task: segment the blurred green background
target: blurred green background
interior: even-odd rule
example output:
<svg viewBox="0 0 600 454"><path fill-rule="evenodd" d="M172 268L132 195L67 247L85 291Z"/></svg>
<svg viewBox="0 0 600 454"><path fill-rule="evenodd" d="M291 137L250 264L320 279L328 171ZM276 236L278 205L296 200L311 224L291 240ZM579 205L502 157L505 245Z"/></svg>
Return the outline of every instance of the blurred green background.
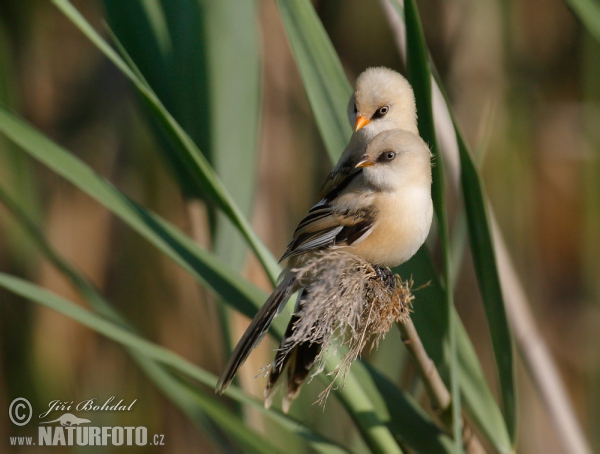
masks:
<svg viewBox="0 0 600 454"><path fill-rule="evenodd" d="M427 42L462 129L480 163L484 185L540 328L557 363L579 419L593 447L600 449L600 329L600 158L600 46L560 0L499 2L419 0L418 4ZM243 241L212 209L184 197L173 173L160 158L161 144L128 81L52 4L44 0L0 1L0 101L70 151L135 200L165 217L206 247L213 247L223 259L268 292L271 283L254 258L238 246ZM240 23L222 31L224 38L213 44L211 56L189 48L189 55L174 56L184 64L198 65L198 80L238 79L245 90L220 99L232 110L240 96L258 111L239 126L226 112L215 118L211 111L172 112L211 160L234 197L249 215L254 229L276 257L280 256L298 220L311 205L331 165L317 128L274 1L258 0L239 12ZM218 375L224 366L229 339L219 304L188 275L93 200L0 138L0 183L39 224L52 245L82 271L145 337ZM50 400L80 401L92 396L137 399L135 413L106 416L108 425L146 425L150 432L166 434L161 452L222 452L213 435L196 427L140 373L121 347L66 317L0 290L0 408L21 395L42 407ZM384 65L406 73L380 3L373 0L325 0L313 2L351 81L367 66ZM0 205L0 271L21 276L76 302L83 300L35 248ZM529 377L517 356L519 453L563 453ZM455 302L494 391L496 384L493 354L471 261L467 253L457 281ZM333 440L347 441L349 422L333 398L325 410L308 406L299 415L324 429ZM254 378L258 369L269 362L275 344L268 341L252 356L241 374L242 385L260 398L265 380ZM247 53L260 55L255 62L226 61L234 35L249 20L257 25L254 41L246 37ZM72 2L99 32L107 37L103 23L110 13L102 1L84 0ZM381 363L394 363L400 347L399 333L392 331L380 351L370 354ZM4 415L0 420L0 441L3 453L7 436L19 433ZM386 371L407 386L414 382L410 373L398 364ZM248 322L241 315L232 314L231 339L237 339ZM202 58L216 58L220 73L202 73ZM194 87L195 81L164 73L178 87ZM268 421L249 415L257 431L269 433ZM321 387L317 380L303 391L312 403ZM243 153L230 151L240 134L248 146ZM218 143L220 128L231 131L233 141ZM219 18L202 16L198 16L209 30ZM136 28L135 20L120 25Z"/></svg>

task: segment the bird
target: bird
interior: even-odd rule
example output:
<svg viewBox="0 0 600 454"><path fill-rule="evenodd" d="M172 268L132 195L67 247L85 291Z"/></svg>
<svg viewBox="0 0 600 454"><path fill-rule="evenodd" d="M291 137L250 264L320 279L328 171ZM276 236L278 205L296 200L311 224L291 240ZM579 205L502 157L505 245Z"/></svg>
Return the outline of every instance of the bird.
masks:
<svg viewBox="0 0 600 454"><path fill-rule="evenodd" d="M277 314L281 311L292 294L299 290L298 303L276 355L265 391L265 406L270 405L275 384L287 365L288 369L287 391L284 397L284 409L286 413L308 374L320 350L318 342L301 343L291 350L284 348L307 301L309 284L298 282L293 270L317 255L334 251L345 251L355 255L378 267L393 267L403 263L413 256L426 239L432 222L433 208L431 197L431 153L425 142L415 133L399 129L392 129L380 133L371 140L365 152L354 165L352 172L312 207L298 225L281 261L288 260L278 285L254 318L234 350L217 384L216 392L221 394L229 385L240 367L265 334Z"/></svg>
<svg viewBox="0 0 600 454"><path fill-rule="evenodd" d="M356 80L355 89L348 102L347 113L349 122L354 131L346 147L336 165L323 184L319 194L321 198L329 192L351 174L356 164L364 153L369 142L379 133L387 130L396 129L406 130L418 135L417 115L415 98L413 90L409 82L400 73L385 67L370 67L363 71Z"/></svg>

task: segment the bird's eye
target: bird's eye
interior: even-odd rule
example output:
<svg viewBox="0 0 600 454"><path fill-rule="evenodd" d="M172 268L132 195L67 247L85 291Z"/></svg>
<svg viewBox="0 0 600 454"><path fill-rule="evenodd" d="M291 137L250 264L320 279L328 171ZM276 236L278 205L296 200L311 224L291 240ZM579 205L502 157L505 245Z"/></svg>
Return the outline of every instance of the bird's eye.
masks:
<svg viewBox="0 0 600 454"><path fill-rule="evenodd" d="M371 120L381 118L386 115L389 111L390 108L389 105L388 105L380 107L377 111L376 109L375 113L372 115Z"/></svg>
<svg viewBox="0 0 600 454"><path fill-rule="evenodd" d="M393 160L396 156L396 152L390 151L386 151L381 154L378 160L380 162L389 162Z"/></svg>
<svg viewBox="0 0 600 454"><path fill-rule="evenodd" d="M357 113L358 111L356 103L354 105L354 113Z"/></svg>

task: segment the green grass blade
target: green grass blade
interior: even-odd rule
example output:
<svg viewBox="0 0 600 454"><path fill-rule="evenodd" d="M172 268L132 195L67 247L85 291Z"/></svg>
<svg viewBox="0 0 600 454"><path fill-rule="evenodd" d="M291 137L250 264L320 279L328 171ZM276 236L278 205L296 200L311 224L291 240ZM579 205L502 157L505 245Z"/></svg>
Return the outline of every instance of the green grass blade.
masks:
<svg viewBox="0 0 600 454"><path fill-rule="evenodd" d="M365 388L369 384L360 379L353 368L360 368L360 364L356 361L347 375L343 386L335 391L336 395L340 400L357 426L364 440L372 452L385 453L398 453L402 452L390 427L389 415L382 407L377 408ZM326 373L333 371L341 358L333 353L327 362ZM321 376L324 381L329 381L326 377ZM344 349L339 349L339 353Z"/></svg>
<svg viewBox="0 0 600 454"><path fill-rule="evenodd" d="M500 410L487 384L476 354L464 327L455 311L452 311L452 318L457 333L457 353L459 380L461 387L461 394L466 412L493 445L496 451L506 453L511 451L511 441ZM449 374L448 361L448 339L440 336L447 319L445 308L438 302L444 299L444 292L429 256L425 248L421 248L412 259L397 270L402 276L412 275L416 287L429 284L415 292L415 302L414 311L411 316L427 352L436 365L445 382L448 383Z"/></svg>
<svg viewBox="0 0 600 454"><path fill-rule="evenodd" d="M565 2L574 14L581 22L585 28L594 38L600 44L600 5L597 1L589 0L565 0Z"/></svg>
<svg viewBox="0 0 600 454"><path fill-rule="evenodd" d="M261 100L262 96L260 48L256 0L222 0L217 2L203 2L205 20L204 45L207 50L208 67L206 84L209 88L208 104L211 112L210 119L211 154L213 167L246 217L250 216L255 194L258 160L258 150L261 114ZM223 213L217 212L213 232L215 253L234 270L241 270L244 265L248 249L238 230ZM232 348L227 309L219 304L222 323L225 355L230 355ZM191 52L196 51L191 43L180 43L181 47Z"/></svg>
<svg viewBox="0 0 600 454"><path fill-rule="evenodd" d="M333 162L337 160L344 149L352 132L346 114L347 104L352 91L336 53L322 25L309 1L305 0L278 0L277 2L289 41L291 47L307 93L308 98L322 138Z"/></svg>
<svg viewBox="0 0 600 454"><path fill-rule="evenodd" d="M246 0L225 0L217 2L199 2L195 0L182 0L154 2L104 0L111 28L114 32L113 41L131 69L140 73L138 77L147 81L167 109L195 143L200 147L244 216L249 217L254 194L256 171L261 93L258 30L255 2ZM208 211L215 254L236 271L242 268L248 251L247 246L239 230L223 212ZM203 197L190 182L187 175L189 171L177 148L170 143L164 129L152 114L147 104L142 103L149 123L160 144L160 153L175 174L184 194L191 197ZM218 304L226 356L231 352L229 329L226 309ZM131 26L132 21L141 25Z"/></svg>
<svg viewBox="0 0 600 454"><path fill-rule="evenodd" d="M482 187L477 170L452 114L449 102L446 97L446 101L454 124L458 143L461 163L461 182L469 228L471 243L476 270L489 325L499 373L506 427L502 432L508 431L511 439L514 444L516 423L514 376L512 354L512 341L504 306L490 233ZM397 11L402 18L404 14L400 9L398 4L394 2ZM437 78L438 87L442 85ZM457 336L459 344L461 339Z"/></svg>
<svg viewBox="0 0 600 454"><path fill-rule="evenodd" d="M477 168L452 112L449 108L457 140L461 169L461 183L472 254L479 287L481 292L491 337L498 373L505 423L513 445L516 441L517 416L516 411L516 389L514 377L513 342L502 293L492 237L487 212L483 186ZM448 107L448 99L442 89Z"/></svg>
<svg viewBox="0 0 600 454"><path fill-rule="evenodd" d="M514 380L512 339L504 304L489 224L480 179L461 134L455 123L455 129L460 153L462 190L465 204L472 253L479 285L485 308L498 370L504 412L507 428L514 444L516 435L516 401Z"/></svg>
<svg viewBox="0 0 600 454"><path fill-rule="evenodd" d="M276 449L266 438L250 430L244 420L227 408L217 399L209 394L210 390L194 390L176 378L160 365L130 350L134 360L138 365L167 398L181 409L194 423L198 427L220 444L221 449L226 450L234 448L230 440L221 440L222 436L211 426L214 424L218 425L219 429L237 442L238 449L250 452L261 453L266 449ZM209 421L206 416L211 416Z"/></svg>
<svg viewBox="0 0 600 454"><path fill-rule="evenodd" d="M429 145L434 155L435 164L432 169L433 182L432 187L432 197L439 228L443 259L443 273L445 285L444 292L444 299L446 306L446 323L444 327L448 340L450 352L450 391L452 398L452 412L453 432L456 452L462 452L462 420L458 364L456 348L457 344L455 326L451 319L454 308L451 281L451 267L449 234L445 203L443 163L437 145L432 105L431 79L428 56L418 13L414 0L406 0L404 7L406 30L407 52L407 63L409 79L414 89L418 115L418 124L420 135Z"/></svg>
<svg viewBox="0 0 600 454"><path fill-rule="evenodd" d="M244 214L249 215L253 195L260 114L260 99L261 95L258 26L255 1L238 0L201 3L195 0L182 0L151 3L134 0L126 2L106 0L104 2L115 41L124 59L131 69L137 69L176 120L203 152ZM215 251L237 270L245 258L246 248L235 227L221 213L217 222ZM164 156L175 171L187 194L192 193L176 149L168 144L163 129L157 125L153 129L161 141ZM136 26L130 26L133 19Z"/></svg>
<svg viewBox="0 0 600 454"><path fill-rule="evenodd" d="M150 342L128 331L124 328L114 323L97 316L88 310L26 281L4 273L0 273L0 285L14 293L65 315L72 319L160 364L167 366L205 385L211 389L216 385L217 377L187 361L171 351ZM331 443L301 424L282 414L264 409L263 404L248 396L237 387L231 386L228 393L232 398L239 402L252 407L264 414L272 421L293 432L310 440L315 440L317 448L324 452L344 452L336 445ZM226 416L233 418L228 422L222 409L223 405L218 399L204 395L203 408L217 419L219 423L231 429L241 431L245 425L232 414ZM235 435L243 438L244 442L255 448L254 452L275 452L268 442L246 430L244 435L240 432Z"/></svg>
<svg viewBox="0 0 600 454"><path fill-rule="evenodd" d="M104 0L110 26L115 35L113 39L131 69L137 69L165 106L194 142L198 145L245 216L249 215L253 196L258 138L261 94L258 31L255 1L231 0L201 3L195 0L183 0L155 2ZM215 252L235 269L242 266L247 250L239 232L223 213L218 213L215 234ZM150 124L161 143L162 154L174 170L186 194L194 193L189 188L175 148L169 145L164 132L150 116ZM133 19L137 26L130 26Z"/></svg>
<svg viewBox="0 0 600 454"><path fill-rule="evenodd" d="M209 43L210 33L208 29L210 20L205 11L211 8L212 2L207 2L206 6L197 0L162 0L156 3L161 5L166 29L168 33L170 46L167 56L167 64L164 69L156 66L140 68L143 74L149 73L158 78L161 72L169 74L171 80L166 80L159 88L165 93L165 97L159 95L166 108L203 152L208 161L214 166L215 150L213 144L213 121L215 114L211 96L210 72L212 64L210 60ZM134 46L124 45L129 52L134 51L139 52L144 42L137 42ZM120 33L128 33L127 28L129 24L120 28ZM125 21L129 22L135 16L125 16ZM123 2L117 1L120 6Z"/></svg>
<svg viewBox="0 0 600 454"><path fill-rule="evenodd" d="M213 166L239 207L246 216L250 214L255 188L258 161L257 157L261 114L261 95L260 49L257 10L257 3L252 0L223 0L216 2L205 2L209 69L208 74L210 88L212 155ZM240 269L243 265L247 250L235 227L219 213L215 235L215 252L234 269Z"/></svg>
<svg viewBox="0 0 600 454"><path fill-rule="evenodd" d="M353 365L353 370L365 390L380 412L388 414L388 425L398 442L409 447L417 452L428 453L452 453L453 443L450 437L441 431L435 423L410 395L404 393L369 364L361 362Z"/></svg>
<svg viewBox="0 0 600 454"><path fill-rule="evenodd" d="M46 240L42 232L13 199L0 186L0 200L16 219L22 230L44 255L67 279L83 298L87 300L95 311L103 317L116 323L131 332L136 332L110 304L106 302L96 289L93 284L66 261ZM223 441L213 429L213 420L209 419L203 409L206 405L206 391L194 390L184 384L161 366L141 355L134 350L128 349L134 360L156 386L198 427L204 429L207 434L214 437L218 443ZM231 436L239 441L244 442L250 437L249 443L244 443L248 450L256 444L255 435L251 433L245 434L239 427L223 425L224 430L229 430ZM235 415L231 415L229 409L223 408L223 412L217 412L217 416L224 413L228 423L237 419L237 424L242 425L242 421ZM209 405L214 398L208 396Z"/></svg>
<svg viewBox="0 0 600 454"><path fill-rule="evenodd" d="M210 163L210 124L208 95L200 90L193 90L189 83L176 70L181 67L191 67L198 75L192 82L201 81L206 85L206 68L204 47L197 42L185 47L196 51L193 59L174 59L174 46L172 33L168 28L168 19L160 1L151 2L136 0L124 2L112 0L103 0L109 24L109 34L127 66L145 86L152 91L195 144L201 148ZM161 125L148 102L142 103L143 111L160 145L158 151L176 177L175 179L186 197L203 198L207 196L206 191L198 182L191 166L187 164L186 152L169 139L169 133ZM180 6L186 19L180 35L189 36L188 30L193 27L189 23L199 19L199 14L193 14L193 6L198 4L192 1ZM200 96L201 100L197 101L196 122L189 121L190 101L194 101ZM188 90L187 97L181 95L180 87ZM72 20L80 19L74 13ZM99 39L97 45L103 44Z"/></svg>
<svg viewBox="0 0 600 454"><path fill-rule="evenodd" d="M253 201L256 175L261 90L258 27L255 2L246 0L225 0L217 2L199 2L195 0L183 0L154 2L152 11L148 10L149 2L104 0L110 25L115 34L113 40L120 49L120 53L130 67L138 69L168 110L203 152L243 214L249 218ZM232 270L241 270L249 249L239 231L222 212L209 211L214 251ZM162 156L175 172L184 194L199 196L186 181L186 169L182 169L176 148L169 143L163 130L146 108L147 118L161 144ZM221 323L224 355L231 353L228 314L224 305L217 305ZM142 27L131 26L131 20L142 23Z"/></svg>
<svg viewBox="0 0 600 454"><path fill-rule="evenodd" d="M178 152L179 156L199 190L203 191L207 197L223 211L244 236L274 283L279 272L279 266L268 250L256 235L249 223L233 200L224 186L198 148L173 117L167 110L153 91L102 38L98 34L73 6L67 0L52 0L56 5L92 42L105 55L114 63L117 67L134 85L148 106L154 117L166 133L169 139Z"/></svg>
<svg viewBox="0 0 600 454"><path fill-rule="evenodd" d="M144 2L133 0L126 2L121 2L113 0L104 0L104 6L108 19L109 25L118 38L120 43L128 50L135 49L136 53L128 52L140 73L144 75L144 81L160 99L168 101L173 98L170 92L164 90L170 86L168 82L172 75L168 70L168 59L172 46L171 39L166 28L166 23L162 9L158 2ZM155 6L151 9L147 8L151 3ZM130 22L134 18L134 25Z"/></svg>
<svg viewBox="0 0 600 454"><path fill-rule="evenodd" d="M148 2L105 0L110 24L115 33L115 42L121 46L121 54L126 61L131 60L130 67L138 69L175 119L203 152L245 217L250 215L254 193L256 172L261 92L258 26L255 2L246 0L227 0L216 2L199 2L195 0L157 1L152 11L147 9ZM222 212L210 213L216 255L236 271L242 267L247 254L247 246L239 231ZM185 170L182 172L177 149L167 142L164 131L147 111L150 123L161 144L162 153L176 173L185 193L199 195L189 190L190 185L185 183ZM141 31L131 25L132 20L142 23ZM145 42L155 43L149 48ZM154 22L164 26L151 26Z"/></svg>
<svg viewBox="0 0 600 454"><path fill-rule="evenodd" d="M4 108L0 107L0 131L34 158L64 178L96 200L181 266L201 283L232 304L245 315L252 317L265 298L265 294L234 273L213 255L201 249L190 238L155 214L147 210L120 192L106 180L95 173L88 166Z"/></svg>

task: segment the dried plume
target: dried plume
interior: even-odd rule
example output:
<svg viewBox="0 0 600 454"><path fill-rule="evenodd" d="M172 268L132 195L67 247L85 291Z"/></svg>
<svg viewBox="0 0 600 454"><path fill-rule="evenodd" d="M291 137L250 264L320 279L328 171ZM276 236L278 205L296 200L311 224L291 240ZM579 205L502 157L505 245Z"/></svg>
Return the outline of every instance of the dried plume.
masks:
<svg viewBox="0 0 600 454"><path fill-rule="evenodd" d="M306 294L291 336L290 335L279 349L287 354L302 343L319 344L321 348L313 366L312 378L323 371L328 352L335 352L339 346L346 346L348 350L339 363L329 375L333 376L331 382L319 396L318 402L323 405L331 390L338 387L339 380L343 384L347 373L351 365L358 357L368 342L372 343L370 348L377 347L379 342L395 322L403 322L408 318L411 305L414 298L411 292L412 280L404 282L390 271L373 265L350 253L340 251L328 252L315 255L292 270L301 286L306 288ZM290 402L284 402L288 408ZM265 369L273 367L273 363Z"/></svg>

